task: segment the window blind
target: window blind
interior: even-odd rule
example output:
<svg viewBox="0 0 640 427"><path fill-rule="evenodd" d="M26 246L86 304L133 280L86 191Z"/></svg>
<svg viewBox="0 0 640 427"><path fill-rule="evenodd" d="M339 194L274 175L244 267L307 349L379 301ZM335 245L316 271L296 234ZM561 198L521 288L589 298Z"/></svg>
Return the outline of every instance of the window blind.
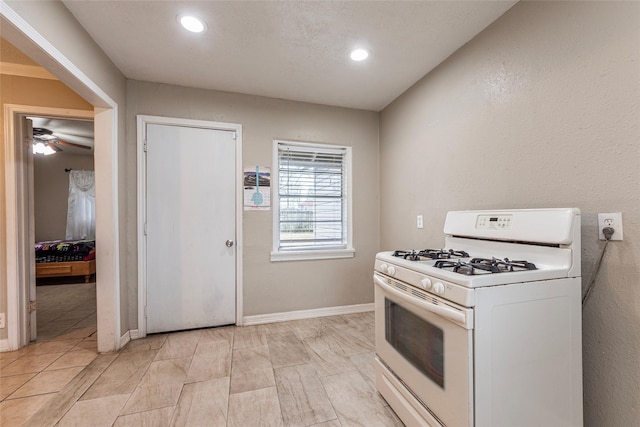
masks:
<svg viewBox="0 0 640 427"><path fill-rule="evenodd" d="M279 186L279 222L280 230L279 249L313 249L346 248L346 206L345 183L345 150L313 147L290 146L282 144L278 148Z"/></svg>

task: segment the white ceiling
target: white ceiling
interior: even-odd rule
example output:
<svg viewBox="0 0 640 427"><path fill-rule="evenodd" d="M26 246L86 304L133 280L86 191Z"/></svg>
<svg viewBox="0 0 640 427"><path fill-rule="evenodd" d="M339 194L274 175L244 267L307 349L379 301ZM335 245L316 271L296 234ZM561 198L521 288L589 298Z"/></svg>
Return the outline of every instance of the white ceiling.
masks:
<svg viewBox="0 0 640 427"><path fill-rule="evenodd" d="M132 79L347 107L379 111L510 8L517 1L164 1L109 1L63 0L66 6L128 79ZM188 12L201 17L207 24L207 31L200 35L188 33L177 24L177 15ZM371 50L370 59L356 64L348 58L349 51L357 46Z"/></svg>

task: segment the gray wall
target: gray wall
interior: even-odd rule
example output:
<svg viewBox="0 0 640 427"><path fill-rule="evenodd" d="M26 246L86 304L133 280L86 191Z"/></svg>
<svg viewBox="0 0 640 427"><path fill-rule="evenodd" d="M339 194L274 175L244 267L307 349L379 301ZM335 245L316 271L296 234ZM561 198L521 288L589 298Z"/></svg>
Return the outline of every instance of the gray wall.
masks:
<svg viewBox="0 0 640 427"><path fill-rule="evenodd" d="M374 302L371 275L373 260L379 246L378 235L379 174L378 113L206 90L188 88L145 82L129 81L127 91L127 176L136 177L136 116L142 114L235 123L243 125L243 162L245 166L265 165L270 166L272 162L272 140L279 139L330 143L353 146L353 212L355 259L276 262L269 261L272 245L272 211L243 211L244 259L244 316ZM130 302L129 325L137 324L137 312L132 303L137 300L136 255L136 192L131 181L128 192L127 245L129 254L128 269L128 297Z"/></svg>
<svg viewBox="0 0 640 427"><path fill-rule="evenodd" d="M66 153L62 151L53 155L45 156L34 156L34 199L35 221L35 240L37 241L65 239L68 202L69 174L64 169L85 170L93 170L93 156Z"/></svg>
<svg viewBox="0 0 640 427"><path fill-rule="evenodd" d="M624 241L610 243L592 298L584 312L584 364L585 426L637 426L640 401L640 274L638 241L640 237L640 4L636 2L521 2L381 112L381 248L442 246L444 217L448 210L497 208L578 207L582 212L582 242L583 288L587 285L603 243L597 240L597 212L623 212ZM425 230L415 228L415 215L424 214Z"/></svg>

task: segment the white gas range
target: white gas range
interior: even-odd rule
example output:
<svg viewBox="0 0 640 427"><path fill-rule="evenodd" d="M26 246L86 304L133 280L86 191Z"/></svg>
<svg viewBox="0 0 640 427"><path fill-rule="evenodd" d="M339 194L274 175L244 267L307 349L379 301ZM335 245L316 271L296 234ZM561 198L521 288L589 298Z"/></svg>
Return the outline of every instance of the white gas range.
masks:
<svg viewBox="0 0 640 427"><path fill-rule="evenodd" d="M582 421L580 213L578 209L551 209L448 212L445 224L445 249L410 250L378 253L375 260L376 362L377 387L406 425L459 426L580 426Z"/></svg>

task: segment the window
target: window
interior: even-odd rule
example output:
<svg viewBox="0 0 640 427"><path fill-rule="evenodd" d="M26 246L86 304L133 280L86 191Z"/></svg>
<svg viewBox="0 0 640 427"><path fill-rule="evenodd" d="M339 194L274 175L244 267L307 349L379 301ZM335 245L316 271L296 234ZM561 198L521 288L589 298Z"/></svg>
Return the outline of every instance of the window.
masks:
<svg viewBox="0 0 640 427"><path fill-rule="evenodd" d="M274 215L274 244L271 260L286 260L353 257L354 252L351 240L351 203L350 188L351 147L284 141L274 141L274 199L273 203Z"/></svg>

